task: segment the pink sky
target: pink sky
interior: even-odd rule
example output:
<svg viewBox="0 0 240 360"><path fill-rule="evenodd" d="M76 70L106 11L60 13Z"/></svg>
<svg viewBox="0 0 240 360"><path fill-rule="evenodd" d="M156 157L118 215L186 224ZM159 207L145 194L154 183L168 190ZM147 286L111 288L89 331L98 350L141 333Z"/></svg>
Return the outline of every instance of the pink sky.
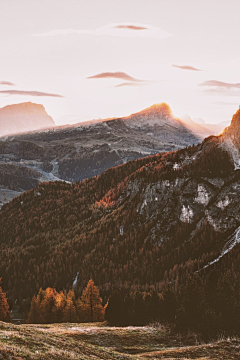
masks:
<svg viewBox="0 0 240 360"><path fill-rule="evenodd" d="M240 8L239 0L114 0L43 0L39 1L25 0L1 0L0 5L0 20L1 26L0 47L1 51L0 64L0 107L10 104L30 101L43 104L57 124L71 123L93 119L127 115L156 103L167 102L176 116L188 114L193 118L201 117L207 122L218 122L230 119L240 103L240 51L239 44L240 24L239 20Z"/></svg>

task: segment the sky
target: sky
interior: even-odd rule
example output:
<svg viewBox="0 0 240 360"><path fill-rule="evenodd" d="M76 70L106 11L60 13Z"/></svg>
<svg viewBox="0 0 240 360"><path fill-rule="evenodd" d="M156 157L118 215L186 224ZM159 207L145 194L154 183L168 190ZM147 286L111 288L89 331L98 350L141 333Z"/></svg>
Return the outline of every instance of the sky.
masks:
<svg viewBox="0 0 240 360"><path fill-rule="evenodd" d="M171 108L175 116L189 115L192 119L201 118L207 123L215 123L230 120L240 105L240 49L239 45L240 23L239 19L240 7L240 0L69 0L0 0L0 107L12 104L30 101L44 105L45 109L58 125L70 124L93 119L117 117L130 115L156 103L166 102Z"/></svg>

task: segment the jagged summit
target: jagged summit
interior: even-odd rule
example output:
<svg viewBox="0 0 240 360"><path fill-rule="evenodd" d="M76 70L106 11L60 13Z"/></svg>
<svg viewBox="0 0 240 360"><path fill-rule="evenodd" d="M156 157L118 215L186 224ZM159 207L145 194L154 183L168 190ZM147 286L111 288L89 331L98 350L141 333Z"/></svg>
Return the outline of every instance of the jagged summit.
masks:
<svg viewBox="0 0 240 360"><path fill-rule="evenodd" d="M223 139L227 139L228 138L232 140L234 144L240 146L240 105L239 108L233 116L231 122L230 126L229 126L224 130L222 135Z"/></svg>
<svg viewBox="0 0 240 360"><path fill-rule="evenodd" d="M155 104L143 110L133 114L125 118L133 118L137 116L151 117L168 118L173 117L173 115L171 109L169 105L165 103L158 103L160 104Z"/></svg>
<svg viewBox="0 0 240 360"><path fill-rule="evenodd" d="M39 112L47 112L42 104L39 104L33 103L29 101L30 102L25 102L17 104L14 104L8 105L0 109L0 111L8 112L9 111L11 112L15 110L19 112L19 111L34 110L38 111Z"/></svg>
<svg viewBox="0 0 240 360"><path fill-rule="evenodd" d="M18 104L8 105L0 109L0 136L8 135L12 134L19 133L36 130L43 128L55 126L55 124L51 116L48 115L43 105L30 102L26 102Z"/></svg>

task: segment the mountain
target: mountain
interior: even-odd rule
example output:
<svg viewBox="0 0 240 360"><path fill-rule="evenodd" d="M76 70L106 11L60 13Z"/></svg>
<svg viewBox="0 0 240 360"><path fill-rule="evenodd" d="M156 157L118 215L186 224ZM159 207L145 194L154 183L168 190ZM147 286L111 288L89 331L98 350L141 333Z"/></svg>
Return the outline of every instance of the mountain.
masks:
<svg viewBox="0 0 240 360"><path fill-rule="evenodd" d="M73 182L85 179L100 174L108 168L122 164L128 161L144 157L161 152L176 150L200 142L201 138L189 130L178 119L174 118L168 105L163 103L156 105L125 118L111 119L100 121L91 121L71 126L56 127L24 134L0 138L0 190L0 206L22 192L34 188L39 182L61 180ZM40 109L45 110L41 106L37 105Z"/></svg>
<svg viewBox="0 0 240 360"><path fill-rule="evenodd" d="M218 135L228 126L229 122L230 121L224 121L220 123L214 124L208 124L203 122L205 121L200 118L195 120L195 121L191 119L189 115L185 115L180 118L180 119L186 127L198 136L205 138L206 137L213 135Z"/></svg>
<svg viewBox="0 0 240 360"><path fill-rule="evenodd" d="M173 152L162 153L129 162L105 171L100 175L80 182L70 183L58 182L44 183L35 188L20 195L4 206L0 212L1 245L0 264L0 273L3 279L3 287L12 301L25 299L29 301L33 294L37 293L40 287L52 286L59 290L73 287L80 294L89 279L93 278L105 301L113 289L149 291L151 288L160 291L170 282L178 292L180 285L185 283L189 275L198 271L204 280L211 270L217 270L223 277L226 273L234 284L240 276L239 260L240 256L240 173L237 158L240 145L240 108L233 117L231 124L222 135L209 137L199 144Z"/></svg>
<svg viewBox="0 0 240 360"><path fill-rule="evenodd" d="M43 106L43 105L27 102L25 103L15 104L6 106L0 109L0 136L6 136L6 135L19 133L36 130L49 127L55 126L53 119L47 114Z"/></svg>

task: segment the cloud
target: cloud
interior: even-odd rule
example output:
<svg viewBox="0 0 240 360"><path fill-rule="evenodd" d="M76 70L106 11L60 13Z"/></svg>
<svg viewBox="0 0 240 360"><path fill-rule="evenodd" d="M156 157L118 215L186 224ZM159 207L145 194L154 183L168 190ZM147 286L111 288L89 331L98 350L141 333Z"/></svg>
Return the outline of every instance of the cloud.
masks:
<svg viewBox="0 0 240 360"><path fill-rule="evenodd" d="M199 84L199 86L206 86L210 87L223 88L228 89L239 88L240 90L240 83L227 83L215 80L209 80Z"/></svg>
<svg viewBox="0 0 240 360"><path fill-rule="evenodd" d="M46 92L33 91L15 90L2 90L1 92L0 90L0 94L15 95L35 96L39 96L56 97L60 97L62 98L63 96L57 94L45 93Z"/></svg>
<svg viewBox="0 0 240 360"><path fill-rule="evenodd" d="M123 72L106 72L91 76L87 78L89 79L102 79L111 78L125 80L135 82L140 82L143 80L139 80L134 78Z"/></svg>
<svg viewBox="0 0 240 360"><path fill-rule="evenodd" d="M118 25L114 27L118 29L122 29L137 30L148 30L148 28L147 27L132 25Z"/></svg>
<svg viewBox="0 0 240 360"><path fill-rule="evenodd" d="M141 85L141 84L134 82L130 82L128 83L122 83L115 86L116 87L133 86L137 86Z"/></svg>
<svg viewBox="0 0 240 360"><path fill-rule="evenodd" d="M15 84L11 82L7 81L0 81L0 85L6 85L11 86L15 86Z"/></svg>
<svg viewBox="0 0 240 360"><path fill-rule="evenodd" d="M184 66L172 65L174 67L185 70L186 70L201 71L203 70L201 70L193 67L191 66L187 66L189 65Z"/></svg>
<svg viewBox="0 0 240 360"><path fill-rule="evenodd" d="M73 29L74 28L66 29L55 29L48 32L41 33L37 34L33 34L33 36L42 37L60 36L64 36L73 34L84 35L98 35L96 36L106 35L118 37L128 37L149 38L153 38L160 39L167 38L173 35L159 28L154 26L136 23L112 23L96 29L95 30Z"/></svg>
<svg viewBox="0 0 240 360"><path fill-rule="evenodd" d="M152 82L150 81L143 81L139 82L128 82L119 84L114 87L134 86L136 86L134 87L146 85Z"/></svg>

